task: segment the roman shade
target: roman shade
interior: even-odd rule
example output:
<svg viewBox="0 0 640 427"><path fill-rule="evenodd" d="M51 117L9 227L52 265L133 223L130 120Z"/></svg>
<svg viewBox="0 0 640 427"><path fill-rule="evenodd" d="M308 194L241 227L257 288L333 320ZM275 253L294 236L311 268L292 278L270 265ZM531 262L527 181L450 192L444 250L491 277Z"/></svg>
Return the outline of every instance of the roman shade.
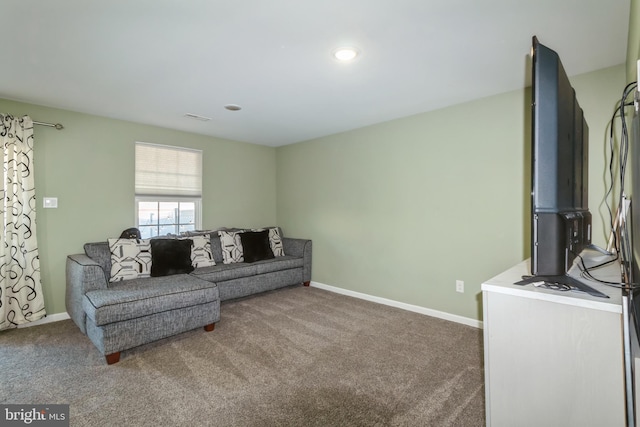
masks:
<svg viewBox="0 0 640 427"><path fill-rule="evenodd" d="M135 151L135 196L167 196L190 197L201 197L202 189L202 151L193 149L178 147L136 142Z"/></svg>

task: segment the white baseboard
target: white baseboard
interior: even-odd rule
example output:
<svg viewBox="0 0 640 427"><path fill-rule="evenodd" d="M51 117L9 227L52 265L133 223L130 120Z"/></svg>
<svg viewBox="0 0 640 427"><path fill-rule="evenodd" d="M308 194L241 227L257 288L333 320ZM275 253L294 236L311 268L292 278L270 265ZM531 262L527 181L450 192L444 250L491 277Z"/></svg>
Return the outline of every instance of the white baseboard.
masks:
<svg viewBox="0 0 640 427"><path fill-rule="evenodd" d="M478 328L482 328L483 324L482 321L431 309L423 307L400 302L370 295L345 289L311 281L310 286L345 295L365 300L390 306L434 317L459 323Z"/></svg>
<svg viewBox="0 0 640 427"><path fill-rule="evenodd" d="M345 289L313 281L311 281L310 286L336 293L345 295L373 302L398 308L413 312L459 323L478 328L483 328L483 323L481 321L440 311L387 299ZM49 315L37 321L19 325L18 328L30 327L58 321L70 319L68 313L64 312Z"/></svg>
<svg viewBox="0 0 640 427"><path fill-rule="evenodd" d="M70 316L65 312L59 313L48 315L36 321L24 324L18 325L18 328L22 328L40 325L59 321L64 320L70 319Z"/></svg>

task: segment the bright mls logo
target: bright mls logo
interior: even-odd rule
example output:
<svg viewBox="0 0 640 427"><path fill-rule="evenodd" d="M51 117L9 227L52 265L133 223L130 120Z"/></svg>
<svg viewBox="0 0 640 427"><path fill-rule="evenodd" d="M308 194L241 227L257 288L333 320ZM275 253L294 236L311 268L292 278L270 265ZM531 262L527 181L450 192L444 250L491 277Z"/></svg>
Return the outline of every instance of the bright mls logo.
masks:
<svg viewBox="0 0 640 427"><path fill-rule="evenodd" d="M5 426L23 426L27 425L31 426L54 427L69 427L69 404L37 405L0 404L0 425Z"/></svg>

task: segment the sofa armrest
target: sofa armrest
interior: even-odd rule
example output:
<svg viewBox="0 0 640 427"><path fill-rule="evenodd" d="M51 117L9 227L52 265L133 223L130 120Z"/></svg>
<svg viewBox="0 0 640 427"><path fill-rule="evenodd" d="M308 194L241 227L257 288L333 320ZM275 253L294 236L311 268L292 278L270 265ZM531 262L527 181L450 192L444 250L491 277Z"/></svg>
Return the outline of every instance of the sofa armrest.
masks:
<svg viewBox="0 0 640 427"><path fill-rule="evenodd" d="M104 271L99 264L84 254L76 254L67 256L66 265L66 291L65 300L67 312L83 333L86 333L85 322L86 316L82 306L82 300L86 292L97 289L107 289L108 285L107 278Z"/></svg>
<svg viewBox="0 0 640 427"><path fill-rule="evenodd" d="M302 257L304 261L303 274L303 282L307 284L311 281L312 253L312 241L308 239L301 239L282 237L284 252L286 255Z"/></svg>

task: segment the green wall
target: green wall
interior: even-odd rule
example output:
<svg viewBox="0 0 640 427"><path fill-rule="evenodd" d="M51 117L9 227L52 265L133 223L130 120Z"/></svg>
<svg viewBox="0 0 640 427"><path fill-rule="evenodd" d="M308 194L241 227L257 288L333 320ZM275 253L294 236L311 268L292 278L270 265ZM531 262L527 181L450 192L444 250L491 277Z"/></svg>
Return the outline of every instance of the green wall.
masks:
<svg viewBox="0 0 640 427"><path fill-rule="evenodd" d="M314 240L313 281L353 291L481 320L480 287L482 282L529 256L530 126L530 90L520 90L331 136L277 148L277 217L286 234L309 237ZM604 195L603 177L605 129L625 81L625 67L621 65L572 78L590 127L590 205L597 217L599 203ZM594 243L604 246L606 241L602 221L594 217ZM455 292L455 280L465 281L465 294Z"/></svg>
<svg viewBox="0 0 640 427"><path fill-rule="evenodd" d="M84 242L103 241L110 237L118 237L121 231L134 225L134 142L139 141L203 149L203 228L215 228L223 226L254 227L276 224L275 148L230 141L156 127L0 99L0 112L20 116L28 114L33 120L63 124L65 128L59 131L48 127L36 126L34 131L37 208L37 226L43 293L48 314L65 313L65 260L67 255L81 252ZM59 208L55 209L42 209L42 198L46 197L58 197Z"/></svg>

